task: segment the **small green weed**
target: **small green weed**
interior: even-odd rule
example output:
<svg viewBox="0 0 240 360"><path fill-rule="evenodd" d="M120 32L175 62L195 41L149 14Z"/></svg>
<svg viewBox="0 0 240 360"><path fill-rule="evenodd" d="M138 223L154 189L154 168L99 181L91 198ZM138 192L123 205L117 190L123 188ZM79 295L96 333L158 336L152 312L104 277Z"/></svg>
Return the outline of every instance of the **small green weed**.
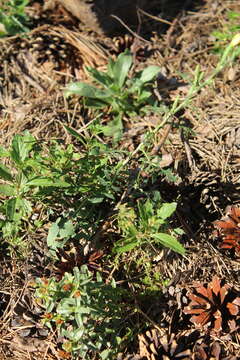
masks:
<svg viewBox="0 0 240 360"><path fill-rule="evenodd" d="M181 229L173 229L172 234L170 231L169 219L176 209L177 203L163 203L160 198L159 193L156 193L155 201L148 199L146 201L140 200L137 203L137 210L124 204L119 206L118 225L122 233L122 237L121 240L117 241L114 246L114 252L119 253L123 253L138 248L153 248L160 245L167 247L181 254L185 254L185 250L181 244L176 240L175 235L183 233Z"/></svg>
<svg viewBox="0 0 240 360"><path fill-rule="evenodd" d="M27 24L28 26L29 20L29 19L25 12L25 8L28 4L30 0L9 0L11 1L7 1L1 5L0 12L0 37L2 36L11 35L15 35L18 33L24 32L28 31Z"/></svg>
<svg viewBox="0 0 240 360"><path fill-rule="evenodd" d="M156 102L149 87L161 69L156 66L149 66L142 71L136 73L133 77L129 78L129 74L134 61L130 53L127 51L118 56L117 61L110 60L108 67L106 72L102 72L93 68L86 68L93 79L100 87L87 84L82 82L70 83L65 90L65 96L76 94L83 97L85 106L90 108L99 109L108 109L108 113L113 118L104 129L105 136L113 136L115 141L120 139L123 129L123 121L124 117L131 117L132 115L141 114L154 107L156 111Z"/></svg>
<svg viewBox="0 0 240 360"><path fill-rule="evenodd" d="M119 336L120 321L122 316L122 310L120 299L120 294L113 279L111 284L105 284L101 276L98 272L95 280L92 274L85 265L79 269L75 267L72 274L66 272L63 277L59 282L53 277L49 279L36 279L36 295L37 301L46 311L42 322L51 328L54 324L59 334L64 337L63 349L68 352L85 360L92 359L94 354L99 354L101 359L115 359L121 340Z"/></svg>
<svg viewBox="0 0 240 360"><path fill-rule="evenodd" d="M63 248L68 239L76 233L75 239L84 239L88 241L92 238L100 223L106 216L110 208L113 207L123 188L128 177L127 171L125 175L125 170L119 168L121 164L121 156L107 146L93 139L84 144L85 149L79 154L74 154L79 158L71 162L68 180L72 186L65 190L62 201L65 209L64 214L58 218L50 227L47 239L47 243L53 256L57 248ZM72 135L82 140L79 134L72 130L68 129Z"/></svg>
<svg viewBox="0 0 240 360"><path fill-rule="evenodd" d="M0 157L5 160L0 164L0 192L2 196L0 202L0 212L2 216L0 220L0 227L4 240L13 247L20 247L24 244L23 240L24 234L31 224L29 220L34 211L33 209L38 203L45 206L49 215L57 220L51 226L48 237L48 245L53 251L58 247L63 247L68 238L75 234L75 225L81 229L81 236L87 236L91 237L90 228L94 231L102 217L106 216L106 208L101 204L114 202L121 185L120 178L121 171L118 175L118 159L117 154L101 143L93 139L86 142L81 152L75 152L72 145L64 146L53 140L48 147L44 146L44 142L38 142L30 133L26 132L22 135L15 135L9 149L0 148ZM60 210L61 216L58 218ZM121 183L123 179L121 175Z"/></svg>
<svg viewBox="0 0 240 360"><path fill-rule="evenodd" d="M37 198L44 196L44 188L55 187L65 188L70 185L59 177L62 175L53 172L49 178L49 170L44 164L39 154L39 149L35 138L27 132L23 135L15 135L9 150L0 147L0 158L6 158L7 166L0 162L0 177L3 181L0 184L0 192L2 195L0 209L2 216L0 222L0 226L4 239L13 246L19 246L23 245L21 234L20 235L24 220L27 224L27 221L32 212L32 206Z"/></svg>

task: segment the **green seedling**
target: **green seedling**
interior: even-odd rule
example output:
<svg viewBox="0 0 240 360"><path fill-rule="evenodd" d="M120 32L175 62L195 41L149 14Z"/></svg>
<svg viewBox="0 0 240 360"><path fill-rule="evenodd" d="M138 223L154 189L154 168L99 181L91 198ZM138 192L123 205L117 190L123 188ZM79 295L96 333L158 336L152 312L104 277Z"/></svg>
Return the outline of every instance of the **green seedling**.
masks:
<svg viewBox="0 0 240 360"><path fill-rule="evenodd" d="M149 66L142 71L137 73L132 77L128 77L133 65L133 60L130 53L127 51L118 56L116 61L110 60L108 67L106 72L102 72L93 68L86 68L93 79L98 86L92 85L82 82L70 83L65 90L65 96L69 96L75 94L82 97L86 107L97 109L106 109L112 119L104 129L105 136L112 136L116 141L120 139L123 129L123 118L129 118L134 115L143 113L147 109L147 105L151 107L156 107L156 102L152 94L152 91L149 85L153 86L153 82L160 70L158 66Z"/></svg>
<svg viewBox="0 0 240 360"><path fill-rule="evenodd" d="M170 231L170 227L169 220L175 211L177 204L175 203L162 203L160 200L155 203L149 199L145 201L139 200L137 204L137 209L131 208L124 204L119 206L118 221L118 225L122 233L122 238L115 243L114 252L119 253L123 253L139 248L144 249L158 247L167 247L180 254L184 254L185 250L181 244L177 241L176 236L183 233L181 229L177 228Z"/></svg>
<svg viewBox="0 0 240 360"><path fill-rule="evenodd" d="M58 282L53 276L49 279L36 279L36 300L45 310L45 314L43 318L43 323L50 328L56 328L59 335L64 338L63 349L78 358L89 360L98 355L102 359L115 359L121 340L119 333L121 314L122 309L120 299L120 294L113 279L110 284L105 284L99 272L93 280L93 275L88 269L86 265L79 268L74 267L73 274L65 273L63 278Z"/></svg>

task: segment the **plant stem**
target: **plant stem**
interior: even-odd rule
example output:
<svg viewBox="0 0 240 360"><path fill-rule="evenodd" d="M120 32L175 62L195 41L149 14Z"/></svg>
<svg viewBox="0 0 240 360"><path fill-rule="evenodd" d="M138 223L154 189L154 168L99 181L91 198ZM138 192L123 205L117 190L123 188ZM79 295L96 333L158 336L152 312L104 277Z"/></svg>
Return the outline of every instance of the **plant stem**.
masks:
<svg viewBox="0 0 240 360"><path fill-rule="evenodd" d="M239 55L233 52L234 48L237 44L233 44L233 40L226 48L221 58L216 67L210 76L204 81L200 83L199 80L202 77L203 73L200 73L199 68L196 68L195 73L194 80L185 99L179 105L179 95L175 100L169 112L165 115L163 120L151 133L155 134L162 128L172 119L174 115L184 108L190 104L193 99L197 96L201 89L211 84L216 76L231 62ZM141 149L144 144L142 141L137 147L128 157L122 164L122 167L126 165ZM229 56L232 52L232 56L230 58Z"/></svg>

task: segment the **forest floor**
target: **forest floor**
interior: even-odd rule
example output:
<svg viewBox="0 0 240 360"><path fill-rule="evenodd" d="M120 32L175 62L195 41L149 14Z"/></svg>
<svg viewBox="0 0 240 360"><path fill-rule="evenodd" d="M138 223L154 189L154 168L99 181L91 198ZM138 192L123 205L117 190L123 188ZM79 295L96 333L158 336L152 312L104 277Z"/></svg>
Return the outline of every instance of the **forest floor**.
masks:
<svg viewBox="0 0 240 360"><path fill-rule="evenodd" d="M1 167L1 187L1 217L0 322L0 359L93 359L104 358L141 360L174 359L240 359L240 230L240 117L240 79L239 56L229 60L211 82L188 98L197 65L206 79L213 74L233 36L239 31L240 1L192 1L191 8L181 9L173 15L156 8L151 14L140 12L141 26L122 35L111 37L97 33L80 24L62 8L44 11L41 2L33 2L25 9L35 24L30 32L0 39L0 155L5 166L13 172L11 176ZM130 49L133 61L128 78L152 65L160 67L157 80L150 83L151 90L160 110L122 115L123 128L112 124L111 106L100 110L88 107L77 95L65 97L64 90L71 81L92 82L87 66L106 73L110 58L115 60L125 49ZM101 274L104 284L109 285L114 278L121 300L109 299L121 322L110 336L105 333L104 316L91 320L97 330L93 335L84 328L86 350L76 348L78 343L62 332L63 328L70 333L77 329L78 319L56 309L62 299L72 299L83 291L74 282L74 296L66 276L85 264L95 282L97 272ZM163 247L164 241L157 242L158 230L179 241ZM175 208L171 217L166 215L159 224L159 210L170 204ZM54 295L49 283L57 288L62 280L66 295ZM45 181L47 176L54 179L50 185L41 186L40 181ZM177 97L182 105L176 112L173 105ZM53 305L47 308L45 295L50 297ZM30 184L28 177L34 173L37 179ZM19 160L14 152L17 148L23 157ZM35 144L28 149L26 138ZM99 346L99 351L91 347L92 343ZM108 126L111 130L109 135L103 128ZM118 335L120 345L113 344ZM94 293L94 301L101 301ZM56 179L63 182L57 186ZM64 182L71 182L70 188Z"/></svg>

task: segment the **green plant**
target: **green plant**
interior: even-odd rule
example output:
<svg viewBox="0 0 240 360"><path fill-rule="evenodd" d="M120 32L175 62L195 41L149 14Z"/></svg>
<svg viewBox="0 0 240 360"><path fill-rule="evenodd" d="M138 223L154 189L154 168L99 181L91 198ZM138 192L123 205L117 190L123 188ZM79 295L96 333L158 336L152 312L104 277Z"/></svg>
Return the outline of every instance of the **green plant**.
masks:
<svg viewBox="0 0 240 360"><path fill-rule="evenodd" d="M73 274L65 273L63 278L58 282L53 276L49 279L36 279L36 291L35 295L38 303L44 308L46 312L43 319L43 323L50 327L55 326L59 334L64 337L63 349L71 353L75 356L80 356L83 360L92 359L93 354L99 354L102 359L114 359L121 341L119 334L121 314L120 295L114 280L109 284L105 284L99 272L93 280L93 275L85 265L80 268L74 267Z"/></svg>
<svg viewBox="0 0 240 360"><path fill-rule="evenodd" d="M47 243L52 254L54 254L57 248L63 248L68 239L76 233L75 239L83 239L90 241L102 220L107 216L109 209L114 207L115 202L118 198L128 178L128 174L123 169L119 170L121 163L121 155L116 151L114 151L107 146L97 141L93 138L84 142L82 137L77 133L71 129L67 128L70 133L81 141L83 145L82 151L77 154L75 161L71 161L67 179L71 186L65 190L62 199L65 210L50 227L47 239Z"/></svg>
<svg viewBox="0 0 240 360"><path fill-rule="evenodd" d="M21 32L25 32L28 31L27 25L29 21L28 17L25 12L25 8L28 4L30 0L9 0L11 1L7 1L1 5L0 14L0 37L3 36L10 35L14 35Z"/></svg>
<svg viewBox="0 0 240 360"><path fill-rule="evenodd" d="M212 71L208 77L205 77L205 73L201 70L199 65L195 68L193 79L187 79L191 85L187 94L184 99L180 99L180 96L177 96L174 101L170 108L166 111L162 118L162 122L151 131L147 132L144 138L135 149L129 155L122 163L122 167L124 167L137 155L135 154L142 153L145 157L145 149L150 147L149 139L154 139L159 132L159 130L168 124L172 126L173 122L174 116L182 110L187 108L191 105L194 98L196 98L201 90L208 86L213 85L215 79L223 70L227 65L232 64L239 55L240 47L240 33L237 33L232 39L230 43L226 46L216 66ZM164 140L159 148L166 142L167 135Z"/></svg>
<svg viewBox="0 0 240 360"><path fill-rule="evenodd" d="M143 275L140 280L141 280L141 282L144 286L144 291L143 293L153 292L155 291L159 293L161 291L162 287L164 287L168 280L164 280L160 272L155 270L155 268L150 259L144 259L142 260L146 260L141 264L143 268Z"/></svg>
<svg viewBox="0 0 240 360"><path fill-rule="evenodd" d="M23 228L30 225L29 219L33 212L33 207L40 203L45 205L49 214L56 219L49 231L48 246L54 250L58 247L63 247L68 238L75 234L75 223L81 230L80 236L86 236L91 237L90 228L94 231L105 212L102 203L113 202L119 190L120 182L118 171L118 161L114 167L114 153L106 146L93 139L85 143L81 151L75 152L72 145L64 146L53 140L48 147L44 147L44 143L38 142L30 133L26 132L22 135L15 135L9 149L0 148L0 157L6 160L0 164L0 194L2 194L0 209L2 216L0 220L0 227L4 239L13 246L23 245ZM61 215L59 218L59 212L54 209L60 209Z"/></svg>
<svg viewBox="0 0 240 360"><path fill-rule="evenodd" d="M155 193L156 197L155 201L148 199L146 201L138 200L137 205L137 211L133 208L129 207L125 204L119 205L118 224L122 234L121 240L117 241L114 246L114 252L119 253L123 253L140 247L145 249L148 248L153 249L159 245L167 247L181 254L185 253L183 246L176 240L175 235L182 234L182 229L177 228L170 231L169 219L176 209L177 203L163 203L160 198L159 193Z"/></svg>
<svg viewBox="0 0 240 360"><path fill-rule="evenodd" d="M81 82L71 83L66 87L65 94L67 96L75 94L82 96L86 107L97 109L108 108L108 114L111 114L112 119L104 129L104 135L111 136L117 141L121 136L123 129L123 120L125 116L130 117L136 114L140 114L147 111L148 107L156 109L156 102L153 97L152 92L149 86L156 77L160 70L158 66L149 66L143 70L137 73L132 77L128 78L133 64L133 60L130 53L127 51L118 56L117 61L110 60L106 73L93 68L86 68L93 79L100 87Z"/></svg>
<svg viewBox="0 0 240 360"><path fill-rule="evenodd" d="M0 147L0 158L5 158L5 165L2 161L0 164L0 178L2 181L0 184L0 192L1 196L0 210L1 214L0 227L4 239L13 246L19 246L23 245L21 233L24 222L28 223L28 220L33 211L32 206L36 201L49 195L49 189L65 188L71 185L62 179L62 172L54 171L49 171L48 166L44 162L40 155L41 151L35 138L28 132L22 135L15 135L13 139L9 150Z"/></svg>

